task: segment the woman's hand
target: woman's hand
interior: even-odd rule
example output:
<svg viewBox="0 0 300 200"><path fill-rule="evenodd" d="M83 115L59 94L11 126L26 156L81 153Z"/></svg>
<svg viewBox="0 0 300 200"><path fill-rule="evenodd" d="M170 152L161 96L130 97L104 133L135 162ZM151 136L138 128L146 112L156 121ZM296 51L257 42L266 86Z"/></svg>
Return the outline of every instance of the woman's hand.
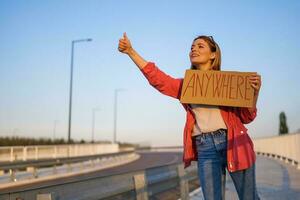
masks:
<svg viewBox="0 0 300 200"><path fill-rule="evenodd" d="M119 41L118 50L123 53L128 55L137 66L141 69L146 66L147 62L147 61L142 58L132 47L131 43L126 34L126 31L123 35L123 39L122 37Z"/></svg>
<svg viewBox="0 0 300 200"><path fill-rule="evenodd" d="M249 79L251 87L254 89L254 93L255 95L258 94L261 86L261 76L258 74L254 74L250 76Z"/></svg>
<svg viewBox="0 0 300 200"><path fill-rule="evenodd" d="M123 35L123 39L122 37L119 41L118 50L121 52L129 55L130 52L132 52L132 48L133 50L131 43L126 34L126 31Z"/></svg>
<svg viewBox="0 0 300 200"><path fill-rule="evenodd" d="M255 110L256 108L257 101L259 92L260 91L261 83L261 77L260 75L256 73L256 74L251 75L249 78L250 84L251 86L254 90L254 96L253 107L248 109L250 109L251 112L251 110Z"/></svg>

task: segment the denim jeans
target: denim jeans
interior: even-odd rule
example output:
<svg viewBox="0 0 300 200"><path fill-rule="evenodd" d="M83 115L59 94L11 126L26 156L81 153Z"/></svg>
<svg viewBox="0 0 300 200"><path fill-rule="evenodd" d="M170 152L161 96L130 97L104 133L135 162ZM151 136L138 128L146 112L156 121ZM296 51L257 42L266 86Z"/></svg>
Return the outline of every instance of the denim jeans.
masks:
<svg viewBox="0 0 300 200"><path fill-rule="evenodd" d="M205 200L224 200L225 198L226 169L227 163L227 155L226 151L227 147L227 129L220 129L209 133L205 133L195 136L196 143L198 155L198 174L200 181L203 193ZM256 188L255 173L255 164L250 167L250 168L234 172L229 172L232 179L240 200L259 200Z"/></svg>

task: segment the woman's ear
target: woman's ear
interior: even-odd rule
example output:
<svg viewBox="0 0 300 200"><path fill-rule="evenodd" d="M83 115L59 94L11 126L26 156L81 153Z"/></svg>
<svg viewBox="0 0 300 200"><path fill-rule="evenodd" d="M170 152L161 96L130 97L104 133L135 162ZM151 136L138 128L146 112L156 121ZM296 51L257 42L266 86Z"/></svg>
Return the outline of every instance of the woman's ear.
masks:
<svg viewBox="0 0 300 200"><path fill-rule="evenodd" d="M210 56L211 59L215 59L216 53L214 52L212 52Z"/></svg>

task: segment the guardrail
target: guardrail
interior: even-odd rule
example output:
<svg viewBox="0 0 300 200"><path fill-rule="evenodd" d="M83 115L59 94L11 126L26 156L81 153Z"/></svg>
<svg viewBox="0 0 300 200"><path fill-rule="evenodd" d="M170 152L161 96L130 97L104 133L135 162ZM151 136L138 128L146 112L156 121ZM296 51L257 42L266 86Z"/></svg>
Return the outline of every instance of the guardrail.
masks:
<svg viewBox="0 0 300 200"><path fill-rule="evenodd" d="M31 160L35 160L49 158L75 157L77 156L92 155L108 153L118 152L119 148L118 144L74 144L70 145L49 145L27 146L20 146L4 147L0 147L0 162L9 161L14 162L12 161L24 160L22 161Z"/></svg>
<svg viewBox="0 0 300 200"><path fill-rule="evenodd" d="M180 198L183 200L189 199L189 190L194 189L199 187L197 172L197 168L195 164L192 165L186 169L184 169L183 164L174 164L172 165L160 166L138 171L110 176L87 178L82 178L79 180L72 180L64 183L49 185L41 184L38 186L27 188L20 190L16 189L5 193L0 193L0 200L7 200L15 199L24 200L56 200L61 199L66 200L103 199L109 200L122 199L130 200L133 199L141 200L156 199L176 199Z"/></svg>
<svg viewBox="0 0 300 200"><path fill-rule="evenodd" d="M77 179L75 178L62 182L61 180L59 185L55 184L40 184L36 186L28 188L16 189L5 192L0 192L0 199L7 200L15 199L24 200L55 200L62 199L66 200L101 199L111 200L120 199L135 199L139 200L158 199L179 199L184 200L189 199L189 191L199 186L197 171L197 167L193 161L191 166L185 169L183 168L183 164L177 164L161 166L137 171L110 176L87 178L81 177ZM259 154L265 154L271 157L279 158L298 166L300 170L300 133L280 136L254 139L255 151ZM163 150L177 149L181 147L168 147ZM159 151L159 148L154 149Z"/></svg>
<svg viewBox="0 0 300 200"><path fill-rule="evenodd" d="M23 171L25 170L32 173L32 178L38 178L38 169L45 167L52 167L53 169L53 174L57 173L56 172L56 167L59 166L67 164L69 170L67 171L72 171L72 165L78 163L82 163L86 161L91 161L93 166L93 164L94 160L98 159L99 160L105 158L111 158L117 156L121 156L127 154L134 153L134 149L129 151L124 151L116 153L102 154L98 155L82 156L65 158L51 159L46 159L30 161L26 161L4 162L0 162L0 175L2 175L6 172L8 172L10 176L10 180L12 181L16 181L16 172L19 171Z"/></svg>
<svg viewBox="0 0 300 200"><path fill-rule="evenodd" d="M297 169L300 169L300 133L295 133L293 134L289 134L278 136L262 138L258 138L253 140L256 152L259 154L265 155L276 159L285 160L285 162L290 163L297 166Z"/></svg>

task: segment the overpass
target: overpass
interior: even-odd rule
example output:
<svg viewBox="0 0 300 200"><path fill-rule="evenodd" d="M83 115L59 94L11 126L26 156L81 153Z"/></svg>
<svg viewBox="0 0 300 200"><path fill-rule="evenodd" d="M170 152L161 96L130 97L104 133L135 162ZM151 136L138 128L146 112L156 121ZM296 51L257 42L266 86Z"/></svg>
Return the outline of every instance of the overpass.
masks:
<svg viewBox="0 0 300 200"><path fill-rule="evenodd" d="M51 183L44 182L31 187L25 186L8 189L0 189L0 199L6 200L11 199L39 199L37 200L70 199L147 199L202 199L201 186L197 178L197 169L195 163L190 167L184 170L181 161L182 149L177 148L155 148L150 151L136 151L137 154L142 155L140 159L134 161L119 168L112 168L105 171L94 172L83 176L72 177L66 181L58 180ZM300 133L280 136L254 139L254 144L257 155L257 163L256 170L258 191L261 199L300 199L300 139ZM230 176L227 176L226 193L227 199L237 199L237 197ZM128 171L130 167L137 166L138 161L148 164ZM161 157L163 162L156 166L149 163L155 163ZM142 160L146 157L148 161Z"/></svg>

